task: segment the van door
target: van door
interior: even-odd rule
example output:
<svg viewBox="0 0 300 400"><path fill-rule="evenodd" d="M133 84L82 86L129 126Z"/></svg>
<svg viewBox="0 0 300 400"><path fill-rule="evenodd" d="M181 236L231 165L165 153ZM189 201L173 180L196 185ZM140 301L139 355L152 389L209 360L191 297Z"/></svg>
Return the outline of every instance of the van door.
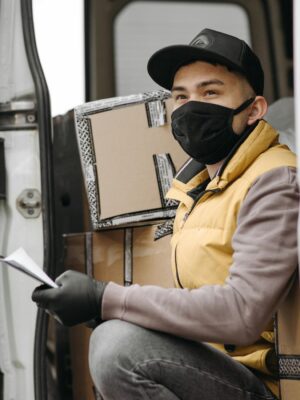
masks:
<svg viewBox="0 0 300 400"><path fill-rule="evenodd" d="M50 104L47 86L36 49L32 17L31 0L1 0L0 5L0 112L1 169L0 224L0 251L3 256L8 255L18 248L23 247L30 255L47 273L51 276L54 256L53 243L54 229L53 209L51 201L53 193ZM0 399L29 400L47 398L43 394L42 380L34 380L34 370L43 376L46 334L44 328L48 317L43 313L38 312L31 300L31 291L38 284L28 277L5 266L0 265L0 351L1 389ZM35 337L36 325L38 333Z"/></svg>

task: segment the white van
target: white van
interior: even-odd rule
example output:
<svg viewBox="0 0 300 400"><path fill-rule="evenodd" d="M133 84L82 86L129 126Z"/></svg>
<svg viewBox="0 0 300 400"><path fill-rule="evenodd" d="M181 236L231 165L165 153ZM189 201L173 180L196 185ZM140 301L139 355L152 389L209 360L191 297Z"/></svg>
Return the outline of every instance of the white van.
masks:
<svg viewBox="0 0 300 400"><path fill-rule="evenodd" d="M159 48L172 43L186 43L205 27L223 31L240 37L250 44L261 60L265 71L266 98L271 103L283 98L289 98L269 116L291 146L299 146L299 119L294 128L293 115L300 116L300 46L297 40L300 36L300 2L290 0L189 0L148 0L0 0L0 254L6 256L21 246L50 277L54 278L64 271L68 253L67 246L72 235L92 231L75 133L73 107L88 101L158 89L147 75L146 64L150 55ZM65 328L51 318L31 301L31 294L37 283L30 278L0 264L0 400L53 400L59 399L90 400L98 398L88 373L87 356L89 329L85 327ZM88 262L84 245L80 242L72 255L76 268L84 270ZM292 393L292 397L286 400L297 399L300 393Z"/></svg>

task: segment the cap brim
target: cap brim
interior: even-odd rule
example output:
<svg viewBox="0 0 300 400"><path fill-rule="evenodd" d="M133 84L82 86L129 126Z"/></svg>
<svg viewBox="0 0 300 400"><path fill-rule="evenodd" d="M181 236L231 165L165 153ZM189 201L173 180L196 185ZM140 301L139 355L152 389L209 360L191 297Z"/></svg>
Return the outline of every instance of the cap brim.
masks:
<svg viewBox="0 0 300 400"><path fill-rule="evenodd" d="M242 68L225 57L212 52L207 49L189 45L172 45L159 50L152 55L149 60L147 65L148 73L155 82L166 89L170 90L172 89L174 76L178 69L182 66L194 61L206 61L220 64L243 73Z"/></svg>

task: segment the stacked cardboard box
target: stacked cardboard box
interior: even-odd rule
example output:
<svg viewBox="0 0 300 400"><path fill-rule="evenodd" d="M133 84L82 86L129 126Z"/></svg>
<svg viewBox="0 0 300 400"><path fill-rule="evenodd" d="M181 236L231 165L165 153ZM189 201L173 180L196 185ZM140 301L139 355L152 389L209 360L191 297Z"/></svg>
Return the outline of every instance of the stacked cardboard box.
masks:
<svg viewBox="0 0 300 400"><path fill-rule="evenodd" d="M153 238L156 226L150 226L120 229L79 234L65 235L64 239L65 249L64 262L65 266L87 274L97 279L107 281L113 281L122 285L127 285L133 283L158 285L165 287L173 287L173 281L170 264L170 254L169 235L155 242ZM74 400L86 399L91 400L95 398L93 386L89 373L88 362L88 346L91 330L83 325L79 325L70 329L70 345Z"/></svg>
<svg viewBox="0 0 300 400"><path fill-rule="evenodd" d="M187 156L173 138L170 128L170 117L172 110L172 101L168 92L164 91L159 91L144 94L101 100L85 104L75 109L75 116L77 135L88 198L91 218L94 230L122 226L133 226L141 224L150 223L173 217L176 207L166 201L164 197L171 183L174 174L186 160Z"/></svg>
<svg viewBox="0 0 300 400"><path fill-rule="evenodd" d="M277 336L276 341L277 345L277 349L280 384L281 399L294 399L296 393L300 394L300 325L299 310L300 298L299 273L294 276L291 288L285 299L282 303L277 314L276 325Z"/></svg>
<svg viewBox="0 0 300 400"><path fill-rule="evenodd" d="M85 273L99 280L116 282L122 285L129 285L133 283L173 287L173 281L170 263L170 235L154 242L154 237L157 223L174 217L178 204L165 201L165 196L175 173L188 158L174 139L170 130L170 118L172 107L169 92L158 91L145 94L102 100L85 104L75 109L76 130L92 225L94 231L80 234L66 235L64 239L65 249L64 262L65 268L72 268ZM91 331L83 325L70 329L70 342L74 399L93 399L95 395L88 369L87 351Z"/></svg>

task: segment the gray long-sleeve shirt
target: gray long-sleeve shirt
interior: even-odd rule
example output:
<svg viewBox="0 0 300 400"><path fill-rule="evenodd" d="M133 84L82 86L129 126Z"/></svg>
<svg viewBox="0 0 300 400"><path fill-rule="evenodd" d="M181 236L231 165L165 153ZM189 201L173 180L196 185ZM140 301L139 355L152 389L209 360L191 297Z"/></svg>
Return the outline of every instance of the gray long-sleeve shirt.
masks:
<svg viewBox="0 0 300 400"><path fill-rule="evenodd" d="M264 329L283 299L297 266L297 226L299 202L299 192L297 182L296 169L288 167L281 167L264 174L256 180L250 189L239 213L236 230L232 242L234 252L232 265L225 285L208 285L194 290L172 288L168 289L154 286L143 286L135 285L124 287L110 282L105 289L102 305L102 316L104 320L115 319L125 320L142 326L180 336L191 340L221 343L233 343L237 345L245 345L253 343Z"/></svg>

